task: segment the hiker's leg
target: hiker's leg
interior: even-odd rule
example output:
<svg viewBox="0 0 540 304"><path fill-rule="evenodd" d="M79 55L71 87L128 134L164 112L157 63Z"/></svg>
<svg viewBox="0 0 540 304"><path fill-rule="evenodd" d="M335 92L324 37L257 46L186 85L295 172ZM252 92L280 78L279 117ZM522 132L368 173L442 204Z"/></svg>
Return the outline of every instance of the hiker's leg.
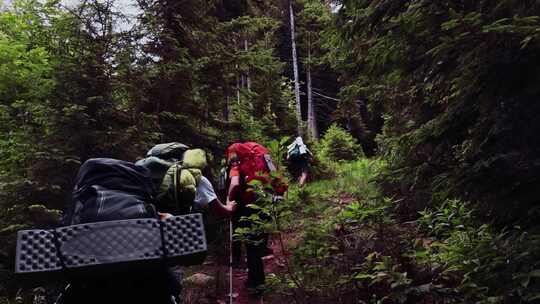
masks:
<svg viewBox="0 0 540 304"><path fill-rule="evenodd" d="M264 266L262 258L265 247L263 240L266 235L261 235L255 239L251 240L246 243L246 251L248 267L248 281L247 283L249 287L255 287L261 285L265 283L265 279Z"/></svg>
<svg viewBox="0 0 540 304"><path fill-rule="evenodd" d="M232 246L232 251L233 259L232 263L235 268L239 267L241 263L242 249L242 243L239 241L233 241Z"/></svg>
<svg viewBox="0 0 540 304"><path fill-rule="evenodd" d="M307 179L308 175L308 159L304 157L299 160L300 177L299 180L299 186L302 187L305 183Z"/></svg>
<svg viewBox="0 0 540 304"><path fill-rule="evenodd" d="M294 159L290 159L289 163L289 167L290 173L292 178L298 182L300 177L301 169L297 159L296 158Z"/></svg>
<svg viewBox="0 0 540 304"><path fill-rule="evenodd" d="M176 266L168 269L167 273L168 279L167 278L167 283L169 286L169 293L175 298L176 302L179 302L182 291L182 282L184 274L182 267Z"/></svg>
<svg viewBox="0 0 540 304"><path fill-rule="evenodd" d="M151 271L140 271L132 273L128 276L133 278L134 281L129 285L123 288L126 291L122 292L125 295L120 300L110 304L126 303L133 304L146 304L150 303L154 304L171 304L180 302L181 284L183 273L181 268L175 267L176 268L158 269Z"/></svg>
<svg viewBox="0 0 540 304"><path fill-rule="evenodd" d="M307 171L303 171L299 180L299 187L303 187L303 185L304 185L306 181L308 176Z"/></svg>

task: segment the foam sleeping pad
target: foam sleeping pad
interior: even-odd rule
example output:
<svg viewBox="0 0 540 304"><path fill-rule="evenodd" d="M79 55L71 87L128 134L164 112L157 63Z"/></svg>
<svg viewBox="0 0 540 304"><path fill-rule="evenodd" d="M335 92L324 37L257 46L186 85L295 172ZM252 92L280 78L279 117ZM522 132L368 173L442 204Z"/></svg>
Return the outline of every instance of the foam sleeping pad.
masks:
<svg viewBox="0 0 540 304"><path fill-rule="evenodd" d="M23 230L18 232L16 254L15 272L19 277L23 277L32 282L50 282L52 278L98 276L112 272L137 269L151 269L157 267L179 265L194 265L201 264L206 256L207 246L203 223L200 213L172 217L162 221L150 218L111 221L81 224L46 230Z"/></svg>

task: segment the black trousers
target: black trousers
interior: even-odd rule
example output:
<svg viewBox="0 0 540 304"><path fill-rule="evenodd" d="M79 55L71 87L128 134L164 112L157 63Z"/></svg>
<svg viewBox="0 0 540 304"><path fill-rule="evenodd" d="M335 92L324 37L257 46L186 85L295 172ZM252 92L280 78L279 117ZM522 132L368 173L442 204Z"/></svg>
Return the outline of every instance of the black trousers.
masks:
<svg viewBox="0 0 540 304"><path fill-rule="evenodd" d="M248 272L247 287L255 287L265 283L264 264L262 258L266 250L268 234L264 233L249 233L245 244ZM242 216L249 216L257 211L244 207L238 210L233 218L233 229L240 228L252 228L252 223L245 221L240 221ZM240 264L241 258L242 241L233 241L233 264Z"/></svg>
<svg viewBox="0 0 540 304"><path fill-rule="evenodd" d="M308 172L309 166L309 160L307 156L300 156L298 157L289 159L288 167L291 174L294 178L299 178L304 172Z"/></svg>

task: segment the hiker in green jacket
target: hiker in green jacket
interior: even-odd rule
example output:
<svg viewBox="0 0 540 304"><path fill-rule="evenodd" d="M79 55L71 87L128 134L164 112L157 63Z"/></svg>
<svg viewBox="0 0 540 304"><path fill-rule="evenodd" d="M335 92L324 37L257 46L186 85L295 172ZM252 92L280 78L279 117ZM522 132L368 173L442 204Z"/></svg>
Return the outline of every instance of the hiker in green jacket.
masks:
<svg viewBox="0 0 540 304"><path fill-rule="evenodd" d="M152 172L154 183L158 190L157 207L161 220L174 216L170 213L180 214L203 211L207 209L218 215L231 218L236 209L237 205L235 201L228 201L225 205L220 201L211 183L203 174L203 169L207 166L206 153L200 149L191 149L180 143L173 142L157 145L149 151L144 159L138 161L136 165L144 166ZM183 271L181 267L173 267L168 271L172 293L178 295L181 291L181 277L183 277Z"/></svg>

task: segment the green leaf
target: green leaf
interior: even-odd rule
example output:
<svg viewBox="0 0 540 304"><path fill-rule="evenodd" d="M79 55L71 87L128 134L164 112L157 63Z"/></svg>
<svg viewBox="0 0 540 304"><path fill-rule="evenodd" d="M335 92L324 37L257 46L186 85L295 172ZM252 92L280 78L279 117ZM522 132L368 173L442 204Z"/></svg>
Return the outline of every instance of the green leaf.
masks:
<svg viewBox="0 0 540 304"><path fill-rule="evenodd" d="M540 269L535 269L537 270L534 270L528 273L529 276L532 277L536 278L540 278Z"/></svg>
<svg viewBox="0 0 540 304"><path fill-rule="evenodd" d="M359 274L355 274L353 278L357 280L371 280L375 278L375 276L367 273L357 273Z"/></svg>
<svg viewBox="0 0 540 304"><path fill-rule="evenodd" d="M525 300L530 301L540 300L540 293L536 292L537 293L528 294L525 298Z"/></svg>

